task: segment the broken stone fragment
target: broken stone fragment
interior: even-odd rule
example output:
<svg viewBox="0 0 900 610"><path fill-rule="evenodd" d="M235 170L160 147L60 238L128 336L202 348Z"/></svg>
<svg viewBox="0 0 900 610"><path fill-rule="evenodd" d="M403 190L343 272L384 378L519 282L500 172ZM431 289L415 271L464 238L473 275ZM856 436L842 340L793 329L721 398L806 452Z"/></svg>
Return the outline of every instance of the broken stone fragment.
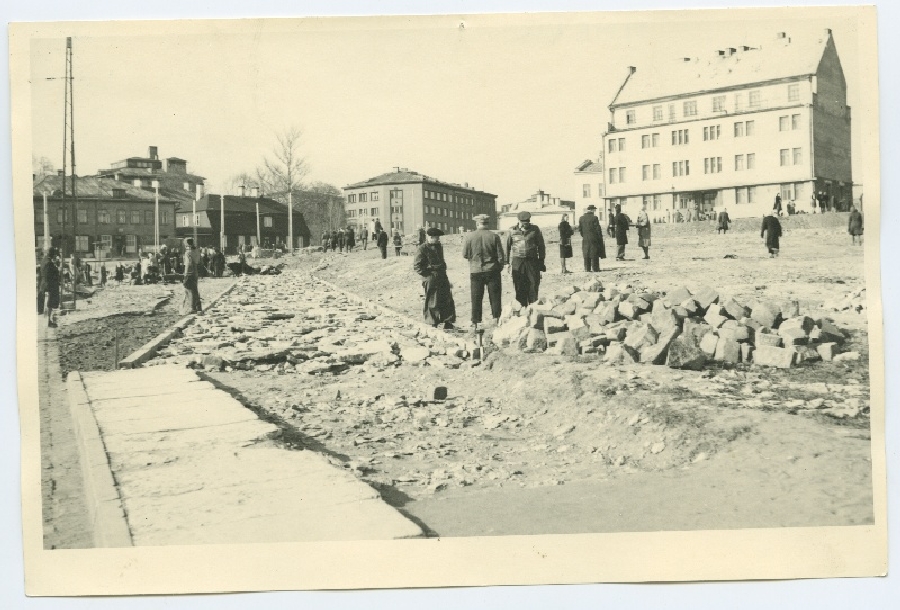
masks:
<svg viewBox="0 0 900 610"><path fill-rule="evenodd" d="M638 351L645 346L653 345L657 342L658 334L654 328L650 325L640 325L629 330L625 339L625 344L630 347Z"/></svg>
<svg viewBox="0 0 900 610"><path fill-rule="evenodd" d="M833 361L837 362L856 361L860 360L860 354L855 351L851 351L847 352L838 354L833 357Z"/></svg>
<svg viewBox="0 0 900 610"><path fill-rule="evenodd" d="M671 341L680 334L680 329L676 327L672 327L662 331L655 344L644 346L640 351L640 358L641 362L660 365L665 363Z"/></svg>
<svg viewBox="0 0 900 610"><path fill-rule="evenodd" d="M750 309L739 303L734 299L729 299L725 304L723 309L727 316L734 320L739 320L750 315Z"/></svg>
<svg viewBox="0 0 900 610"><path fill-rule="evenodd" d="M755 345L758 347L762 346L775 347L781 347L783 343L782 339L780 336L768 333L757 332L755 336Z"/></svg>
<svg viewBox="0 0 900 610"><path fill-rule="evenodd" d="M530 351L543 352L547 347L547 340L544 332L538 329L532 328L528 330L524 348Z"/></svg>
<svg viewBox="0 0 900 610"><path fill-rule="evenodd" d="M557 317L545 316L543 322L543 330L548 335L565 331L567 328L564 319Z"/></svg>
<svg viewBox="0 0 900 610"><path fill-rule="evenodd" d="M794 360L794 356L795 352L791 349L757 344L753 354L753 362L758 365L782 368L791 368Z"/></svg>
<svg viewBox="0 0 900 610"><path fill-rule="evenodd" d="M699 346L702 351L710 357L714 356L718 342L719 337L713 333L707 333L700 341Z"/></svg>
<svg viewBox="0 0 900 610"><path fill-rule="evenodd" d="M733 364L740 362L741 356L741 351L740 344L732 338L724 337L719 336L714 355L714 360L721 362Z"/></svg>
<svg viewBox="0 0 900 610"><path fill-rule="evenodd" d="M706 310L713 304L719 302L719 295L717 291L710 287L706 286L701 286L692 296L697 303L698 307L702 310Z"/></svg>
<svg viewBox="0 0 900 610"><path fill-rule="evenodd" d="M832 342L824 343L817 346L816 349L823 361L832 361L834 357L836 350L836 343Z"/></svg>
<svg viewBox="0 0 900 610"><path fill-rule="evenodd" d="M672 306L681 304L685 301L692 298L691 292L685 287L681 286L666 294L665 299Z"/></svg>
<svg viewBox="0 0 900 610"><path fill-rule="evenodd" d="M770 302L758 302L753 306L750 317L761 325L766 327L773 328L777 326L782 316L780 309Z"/></svg>
<svg viewBox="0 0 900 610"><path fill-rule="evenodd" d="M695 370L702 370L708 359L708 355L699 347L700 339L694 334L686 331L671 341L669 346L666 364L671 368Z"/></svg>

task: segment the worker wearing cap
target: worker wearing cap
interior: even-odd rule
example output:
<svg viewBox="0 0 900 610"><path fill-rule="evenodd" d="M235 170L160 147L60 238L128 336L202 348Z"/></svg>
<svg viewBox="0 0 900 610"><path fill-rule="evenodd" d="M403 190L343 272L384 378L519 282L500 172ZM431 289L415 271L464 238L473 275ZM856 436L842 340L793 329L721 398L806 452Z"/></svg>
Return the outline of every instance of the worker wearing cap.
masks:
<svg viewBox="0 0 900 610"><path fill-rule="evenodd" d="M578 226L580 234L582 238L582 249L584 268L585 272L599 272L599 258L606 258L605 249L599 220L595 215L596 206L592 204L587 206L586 211L580 218Z"/></svg>
<svg viewBox="0 0 900 610"><path fill-rule="evenodd" d="M423 314L426 323L435 326L442 324L445 329L451 329L456 319L455 304L452 296L450 283L446 271L446 265L439 237L444 233L439 229L432 227L427 230L427 242L418 246L414 261L414 269L423 279L423 287L425 291Z"/></svg>
<svg viewBox="0 0 900 610"><path fill-rule="evenodd" d="M501 275L505 260L501 238L487 227L490 217L486 214L478 214L473 219L476 224L476 230L466 235L463 247L463 257L469 261L470 273L471 303L472 308L471 319L473 327L477 328L482 321L482 306L485 288L487 288L492 317L496 326L501 314L501 296L502 292Z"/></svg>
<svg viewBox="0 0 900 610"><path fill-rule="evenodd" d="M542 234L538 227L530 223L531 214L527 211L520 211L517 216L519 224L511 229L506 242L506 249L509 262L517 301L524 307L537 300L542 270L546 271L545 262L545 246Z"/></svg>

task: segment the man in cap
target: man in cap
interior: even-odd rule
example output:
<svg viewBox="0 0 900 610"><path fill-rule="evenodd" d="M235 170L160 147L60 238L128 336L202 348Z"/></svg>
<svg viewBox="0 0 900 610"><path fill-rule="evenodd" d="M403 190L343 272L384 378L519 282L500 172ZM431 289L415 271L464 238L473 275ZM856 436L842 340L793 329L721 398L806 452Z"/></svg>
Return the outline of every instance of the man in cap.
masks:
<svg viewBox="0 0 900 610"><path fill-rule="evenodd" d="M473 217L477 227L474 232L467 234L463 246L463 257L469 261L472 312L471 317L472 325L476 328L482 321L482 306L485 288L487 287L492 317L496 326L501 314L501 274L505 261L503 247L500 237L488 229L489 215L480 214Z"/></svg>
<svg viewBox="0 0 900 610"><path fill-rule="evenodd" d="M184 241L185 248L184 261L184 274L183 285L185 290L183 308L183 313L202 313L202 305L201 298L198 287L199 269L202 263L200 254L198 250L195 246L192 238L186 238Z"/></svg>
<svg viewBox="0 0 900 610"><path fill-rule="evenodd" d="M517 301L524 307L537 300L541 276L541 272L547 270L544 263L545 257L545 246L542 234L538 227L530 223L531 214L527 211L522 211L517 214L518 225L512 228L507 238L506 248L509 261Z"/></svg>
<svg viewBox="0 0 900 610"><path fill-rule="evenodd" d="M455 306L451 291L451 287L446 272L446 265L440 240L443 231L432 227L427 230L427 241L417 247L414 263L414 269L423 279L423 287L425 291L423 314L426 323L435 326L443 324L445 329L453 328L453 323L456 319Z"/></svg>
<svg viewBox="0 0 900 610"><path fill-rule="evenodd" d="M579 220L579 232L582 237L582 249L584 268L585 272L599 272L599 258L606 258L605 249L599 220L594 213L596 206L592 204L587 206L586 211Z"/></svg>
<svg viewBox="0 0 900 610"><path fill-rule="evenodd" d="M630 227L630 220L626 214L621 211L621 204L615 204L615 234L617 246L617 252L616 261L625 261L625 247L628 243L628 239L627 232Z"/></svg>

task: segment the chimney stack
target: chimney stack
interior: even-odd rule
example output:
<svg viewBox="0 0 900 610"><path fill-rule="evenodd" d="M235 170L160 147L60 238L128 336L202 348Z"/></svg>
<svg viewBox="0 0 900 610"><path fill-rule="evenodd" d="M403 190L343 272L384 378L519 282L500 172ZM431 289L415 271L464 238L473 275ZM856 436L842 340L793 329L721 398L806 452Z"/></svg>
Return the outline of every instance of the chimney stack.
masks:
<svg viewBox="0 0 900 610"><path fill-rule="evenodd" d="M58 169L60 170L57 170L57 176L62 177L64 177L64 174L62 169Z"/></svg>
<svg viewBox="0 0 900 610"><path fill-rule="evenodd" d="M196 187L197 199L201 199L204 195L204 185L199 183Z"/></svg>
<svg viewBox="0 0 900 610"><path fill-rule="evenodd" d="M241 184L239 187L240 193L240 197L243 198L245 197L245 189L246 189L245 185Z"/></svg>
<svg viewBox="0 0 900 610"><path fill-rule="evenodd" d="M157 150L158 150L156 146L149 146L148 155L149 158L155 160L158 158Z"/></svg>
<svg viewBox="0 0 900 610"><path fill-rule="evenodd" d="M255 186L251 187L251 197L254 198L258 198L259 196L259 188L258 186Z"/></svg>

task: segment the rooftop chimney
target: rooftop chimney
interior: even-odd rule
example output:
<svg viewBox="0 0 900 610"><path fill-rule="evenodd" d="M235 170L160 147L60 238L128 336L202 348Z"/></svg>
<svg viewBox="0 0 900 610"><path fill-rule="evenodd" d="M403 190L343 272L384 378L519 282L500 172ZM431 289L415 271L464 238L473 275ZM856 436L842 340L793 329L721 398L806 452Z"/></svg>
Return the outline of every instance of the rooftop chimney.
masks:
<svg viewBox="0 0 900 610"><path fill-rule="evenodd" d="M637 68L634 66L628 66L629 74L633 74L635 73Z"/></svg>
<svg viewBox="0 0 900 610"><path fill-rule="evenodd" d="M158 158L157 150L157 146L149 146L148 155L149 158L154 160Z"/></svg>
<svg viewBox="0 0 900 610"><path fill-rule="evenodd" d="M202 198L204 194L204 188L203 184L198 184L196 185L196 189L197 199L198 199Z"/></svg>
<svg viewBox="0 0 900 610"><path fill-rule="evenodd" d="M254 198L258 198L259 196L259 188L258 186L255 186L251 187L251 197Z"/></svg>
<svg viewBox="0 0 900 610"><path fill-rule="evenodd" d="M241 184L239 187L240 192L240 196L241 198L245 197L245 189L246 189L245 185Z"/></svg>
<svg viewBox="0 0 900 610"><path fill-rule="evenodd" d="M57 171L57 176L62 177L64 176L63 171L64 170L60 169L58 170Z"/></svg>

